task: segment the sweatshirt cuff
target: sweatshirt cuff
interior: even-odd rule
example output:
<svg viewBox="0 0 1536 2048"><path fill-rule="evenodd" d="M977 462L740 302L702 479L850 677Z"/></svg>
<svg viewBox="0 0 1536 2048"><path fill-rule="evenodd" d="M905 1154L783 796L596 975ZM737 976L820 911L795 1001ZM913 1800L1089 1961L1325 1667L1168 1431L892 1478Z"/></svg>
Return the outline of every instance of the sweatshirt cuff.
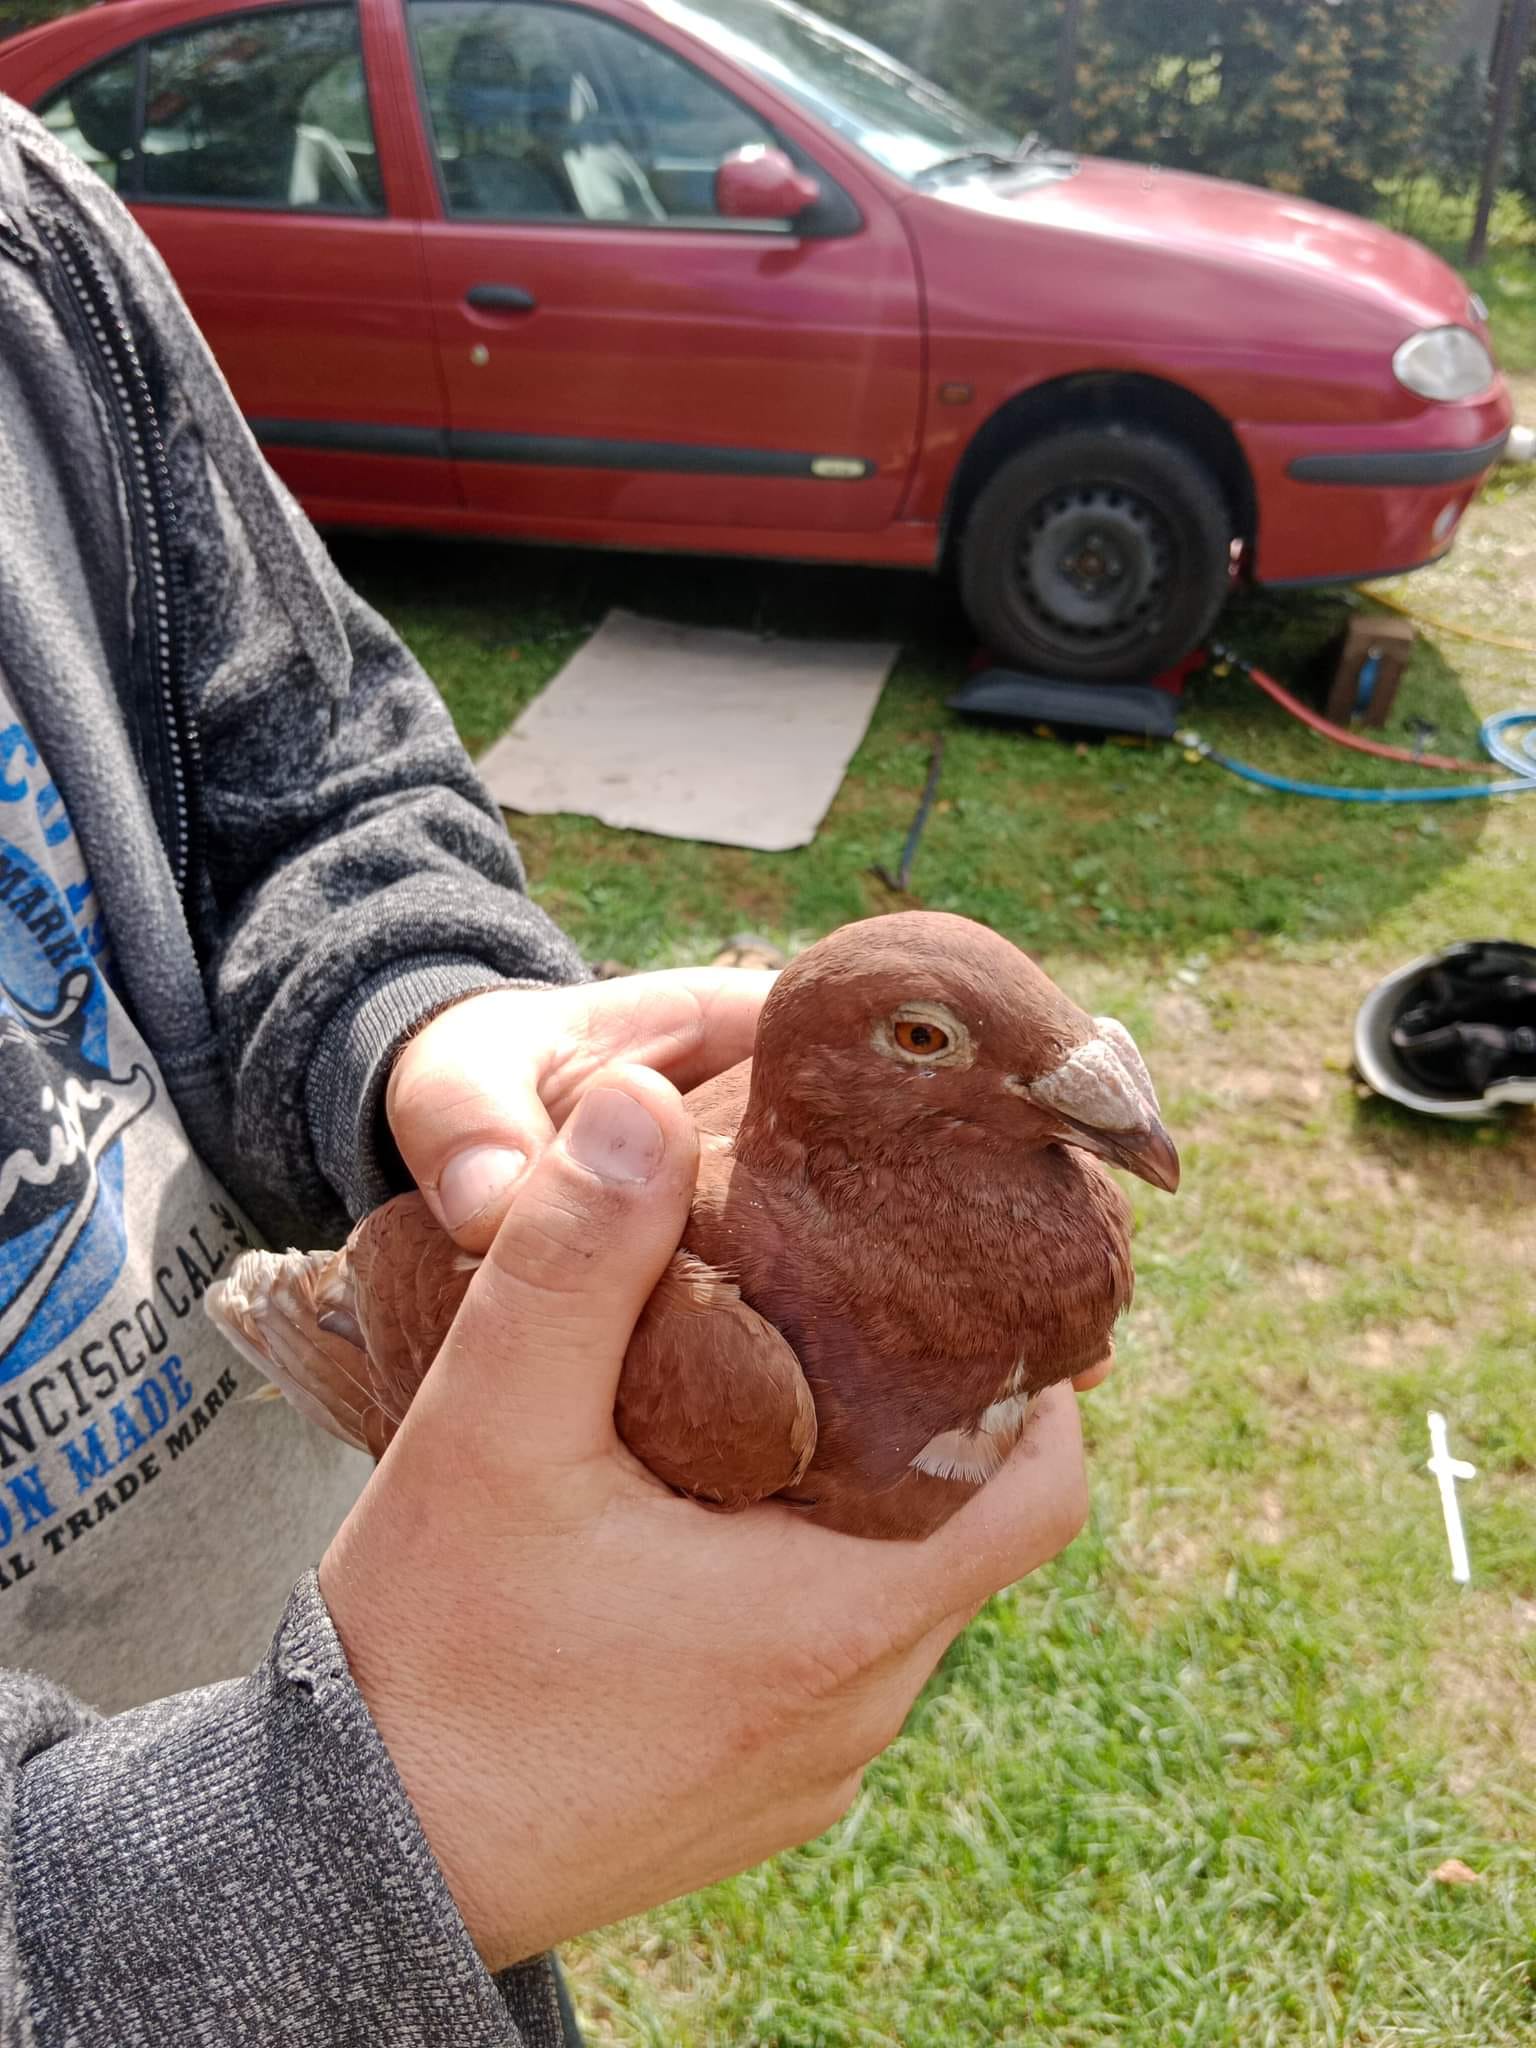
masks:
<svg viewBox="0 0 1536 2048"><path fill-rule="evenodd" d="M433 1016L474 994L505 988L539 987L547 984L504 976L471 956L441 955L385 968L364 982L335 1014L319 1041L306 1088L306 1113L319 1167L354 1219L412 1185L388 1131L384 1105L389 1074L400 1047Z"/></svg>
<svg viewBox="0 0 1536 2048"><path fill-rule="evenodd" d="M264 2048L558 2048L559 2008L547 1963L496 1983L479 1960L392 1763L350 1675L313 1572L297 1586L265 1662L249 1678L197 1690L91 1725L32 1758L20 1772L12 1852L21 1883L17 1919L21 1972L37 2048L185 2048L204 2043L262 2042Z"/></svg>

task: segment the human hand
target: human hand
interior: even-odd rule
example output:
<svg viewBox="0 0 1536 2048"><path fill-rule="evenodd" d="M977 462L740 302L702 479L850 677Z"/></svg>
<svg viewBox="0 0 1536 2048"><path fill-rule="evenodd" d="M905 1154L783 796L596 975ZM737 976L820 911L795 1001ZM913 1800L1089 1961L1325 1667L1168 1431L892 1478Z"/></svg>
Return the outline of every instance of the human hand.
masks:
<svg viewBox="0 0 1536 2048"><path fill-rule="evenodd" d="M404 1163L440 1221L467 1252L484 1253L494 1238L519 1177L569 1115L581 1091L601 1067L620 1061L651 1067L685 1092L748 1057L772 974L728 969L701 969L651 973L569 988L487 991L444 1010L401 1050L390 1077L385 1108Z"/></svg>
<svg viewBox="0 0 1536 2048"><path fill-rule="evenodd" d="M853 1800L864 1766L894 1738L938 1658L984 1600L1056 1554L1083 1526L1087 1498L1075 1399L1053 1389L1006 1467L925 1543L875 1543L814 1528L776 1502L727 1518L671 1494L625 1451L613 1428L615 1389L634 1321L678 1241L696 1176L697 1136L677 1093L650 1071L622 1067L602 1076L532 1166L402 1427L321 1565L321 1586L360 1687L481 1955L494 1968L732 1873L825 1830Z"/></svg>

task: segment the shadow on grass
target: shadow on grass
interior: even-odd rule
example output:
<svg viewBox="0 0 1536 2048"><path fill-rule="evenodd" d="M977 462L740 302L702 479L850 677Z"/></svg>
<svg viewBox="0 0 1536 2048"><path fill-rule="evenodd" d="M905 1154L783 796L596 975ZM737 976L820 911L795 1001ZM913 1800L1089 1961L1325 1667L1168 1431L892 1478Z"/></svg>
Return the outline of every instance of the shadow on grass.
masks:
<svg viewBox="0 0 1536 2048"><path fill-rule="evenodd" d="M351 537L334 544L342 572L397 625L440 686L472 751L485 747L615 605L681 621L776 633L901 640L905 650L837 799L813 846L788 854L761 854L615 832L573 817L517 819L513 825L543 899L590 954L639 964L696 955L744 925L793 939L909 902L984 919L1037 952L1185 954L1279 935L1295 940L1351 937L1470 857L1482 830L1485 806L1403 807L1330 804L1257 791L1164 745L1071 745L958 721L944 703L963 676L973 648L947 585L895 572ZM1189 718L1221 750L1295 778L1370 784L1414 781L1414 772L1329 749L1238 677L1195 679L1185 700ZM1341 600L1248 598L1233 606L1222 629L1245 653L1289 682L1303 678L1347 615ZM1421 643L1390 736L1411 744L1410 715L1432 724L1441 750L1468 751L1478 724L1449 665ZM942 791L917 858L910 898L893 897L868 871L880 860L894 867L926 774L931 739L943 730L947 745Z"/></svg>
<svg viewBox="0 0 1536 2048"><path fill-rule="evenodd" d="M377 603L390 594L407 605L428 602L491 612L507 606L546 622L593 627L611 608L649 609L678 622L803 636L915 638L964 628L941 580L908 572L723 558L700 558L387 536L334 535L329 544L344 574Z"/></svg>
<svg viewBox="0 0 1536 2048"><path fill-rule="evenodd" d="M1415 1199L1424 1206L1474 1210L1492 1219L1523 1214L1536 1171L1536 1113L1524 1108L1509 1108L1487 1121L1460 1121L1423 1115L1376 1096L1364 1096L1357 1102L1352 1134L1356 1144L1394 1172L1411 1172L1422 1184Z"/></svg>

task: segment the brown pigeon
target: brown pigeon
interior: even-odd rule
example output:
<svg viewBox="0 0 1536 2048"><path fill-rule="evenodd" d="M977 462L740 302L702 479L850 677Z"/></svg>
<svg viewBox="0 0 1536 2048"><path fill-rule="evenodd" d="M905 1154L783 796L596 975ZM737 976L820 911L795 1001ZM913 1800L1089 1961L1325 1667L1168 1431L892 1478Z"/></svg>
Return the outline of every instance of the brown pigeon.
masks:
<svg viewBox="0 0 1536 2048"><path fill-rule="evenodd" d="M775 1495L824 1525L867 1536L916 1539L936 1528L1000 1467L1022 1432L1034 1395L1105 1360L1132 1289L1129 1206L1101 1159L1172 1191L1180 1169L1145 1066L1128 1032L1111 1018L1090 1019L1024 954L992 931L959 917L913 911L845 926L803 953L778 977L762 1013L753 1058L688 1095L702 1139L698 1188L680 1248L648 1302L625 1358L615 1418L621 1438L653 1474L705 1503L731 1511ZM437 1225L419 1195L402 1195L363 1219L339 1253L248 1253L209 1298L216 1321L304 1412L348 1441L381 1455L437 1350L476 1266Z"/></svg>

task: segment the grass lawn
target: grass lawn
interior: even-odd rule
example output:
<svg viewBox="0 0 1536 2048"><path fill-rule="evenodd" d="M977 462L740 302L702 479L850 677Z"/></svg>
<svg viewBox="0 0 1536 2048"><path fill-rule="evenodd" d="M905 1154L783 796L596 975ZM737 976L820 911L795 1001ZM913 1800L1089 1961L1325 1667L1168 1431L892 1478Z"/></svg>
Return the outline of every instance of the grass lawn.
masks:
<svg viewBox="0 0 1536 2048"><path fill-rule="evenodd" d="M484 745L613 603L674 617L901 636L909 647L816 845L769 857L614 833L577 818L517 822L537 892L593 954L641 964L700 959L742 926L795 942L894 902L869 868L897 857L937 730L949 737L941 801L916 862L915 901L982 916L1031 948L1089 1008L1117 1010L1142 1038L1187 1166L1175 1201L1137 1186L1139 1289L1111 1384L1085 1401L1093 1452L1094 1526L1060 1562L993 1603L953 1651L845 1824L809 1849L580 1945L570 1963L592 2038L663 2048L966 2048L995 2041L1063 2048L1255 2048L1294 2043L1500 2048L1536 2038L1536 1122L1469 1131L1426 1126L1359 1099L1347 1073L1351 1015L1372 979L1419 950L1462 935L1533 935L1536 803L1371 810L1266 796L1165 749L1082 748L950 725L943 699L963 669L964 643L933 589L906 579L423 545L342 545L342 567L395 619L443 687L472 747ZM1506 474L1475 513L1451 562L1399 588L1429 612L1536 641L1536 489ZM1472 748L1480 716L1536 698L1531 658L1430 632L1399 699L1452 752ZM1205 676L1191 689L1190 722L1235 755L1318 779L1412 781L1306 737L1239 679ZM1346 614L1338 598L1236 606L1227 636L1287 677L1300 677ZM1480 1476L1463 1489L1475 1579L1451 1585L1423 1415L1434 1405ZM1454 1856L1478 1882L1444 1885L1432 1873Z"/></svg>

